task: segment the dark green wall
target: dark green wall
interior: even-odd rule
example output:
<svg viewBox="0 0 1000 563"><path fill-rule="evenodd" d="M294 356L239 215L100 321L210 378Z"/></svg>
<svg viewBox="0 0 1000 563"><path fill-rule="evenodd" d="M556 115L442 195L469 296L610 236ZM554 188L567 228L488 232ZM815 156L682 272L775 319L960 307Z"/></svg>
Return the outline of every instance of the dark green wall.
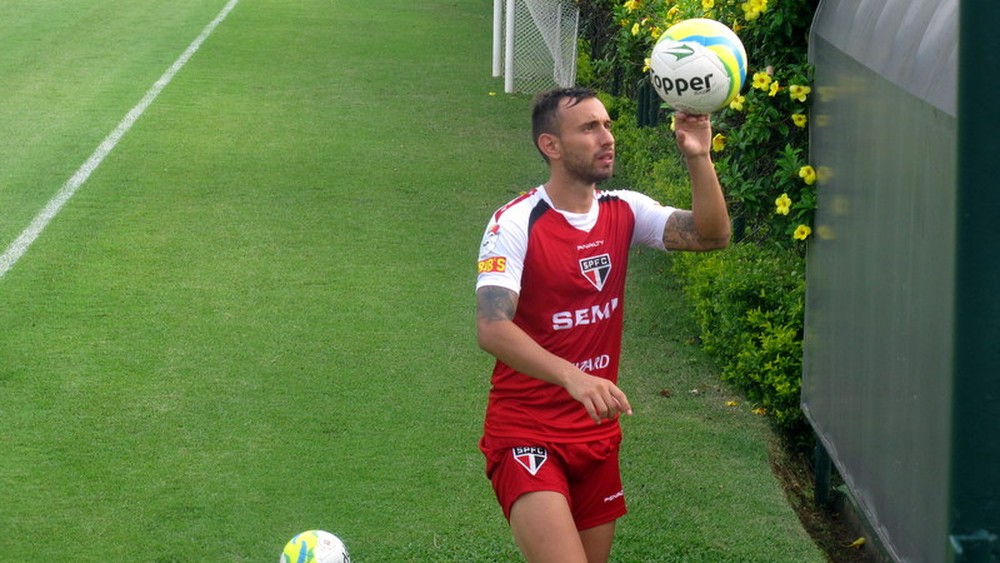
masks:
<svg viewBox="0 0 1000 563"><path fill-rule="evenodd" d="M961 309L969 273L983 269L982 256L972 256L967 266L962 265L966 226L961 210L959 131L958 86L959 0L823 0L818 9L811 39L811 59L816 68L810 156L819 173L819 207L809 254L803 385L803 409L889 555L896 560L938 562L951 557L955 513L968 456L955 453L964 446L964 405L955 402L968 392L960 375L969 341L955 336L983 321L983 315L967 318ZM1000 378L1000 364L975 360L980 378L988 371ZM988 439L988 427L979 419L980 439Z"/></svg>

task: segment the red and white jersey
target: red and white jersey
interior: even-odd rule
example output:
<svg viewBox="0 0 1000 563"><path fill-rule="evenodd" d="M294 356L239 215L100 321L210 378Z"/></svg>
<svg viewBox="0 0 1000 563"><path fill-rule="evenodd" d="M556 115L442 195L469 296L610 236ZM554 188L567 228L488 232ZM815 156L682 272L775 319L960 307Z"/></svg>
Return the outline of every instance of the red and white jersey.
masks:
<svg viewBox="0 0 1000 563"><path fill-rule="evenodd" d="M519 294L514 322L545 349L577 365L582 371L617 382L621 342L626 268L630 246L639 244L661 249L664 226L673 209L635 191L597 191L591 211L583 215L557 211L541 186L501 207L490 220L480 248L477 287L502 286ZM562 387L519 373L498 360L493 371L484 429L488 436L559 442L587 441L615 435L620 431L617 422L597 425L590 419L583 405L572 398Z"/></svg>

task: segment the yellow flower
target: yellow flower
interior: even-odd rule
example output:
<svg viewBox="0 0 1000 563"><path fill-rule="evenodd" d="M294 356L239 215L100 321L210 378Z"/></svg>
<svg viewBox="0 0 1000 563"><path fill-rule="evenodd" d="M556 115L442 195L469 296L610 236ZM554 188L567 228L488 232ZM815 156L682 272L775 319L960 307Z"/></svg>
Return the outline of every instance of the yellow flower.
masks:
<svg viewBox="0 0 1000 563"><path fill-rule="evenodd" d="M676 131L676 117L675 115L671 115L670 129L672 132Z"/></svg>
<svg viewBox="0 0 1000 563"><path fill-rule="evenodd" d="M628 0L622 5L631 13L638 9L639 5L638 0Z"/></svg>
<svg viewBox="0 0 1000 563"><path fill-rule="evenodd" d="M767 409L762 407L754 408L751 412L756 415L762 416L767 414Z"/></svg>
<svg viewBox="0 0 1000 563"><path fill-rule="evenodd" d="M726 138L724 134L718 133L713 137L712 142L712 148L713 152L720 152L724 150L725 146Z"/></svg>
<svg viewBox="0 0 1000 563"><path fill-rule="evenodd" d="M631 29L631 34L634 36L638 35L639 32L641 28L640 29L640 25L638 22L634 23Z"/></svg>
<svg viewBox="0 0 1000 563"><path fill-rule="evenodd" d="M758 18L761 12L760 8L755 5L751 0L742 4L741 6L744 12L744 16L747 21L752 21Z"/></svg>
<svg viewBox="0 0 1000 563"><path fill-rule="evenodd" d="M650 28L650 33L651 37L655 40L658 40L660 36L663 32L660 27L656 26L654 26Z"/></svg>
<svg viewBox="0 0 1000 563"><path fill-rule="evenodd" d="M767 10L768 6L768 0L748 0L741 5L741 6L748 20L754 19Z"/></svg>
<svg viewBox="0 0 1000 563"><path fill-rule="evenodd" d="M738 401L731 400L726 402L726 406L731 407L736 407L739 405Z"/></svg>
<svg viewBox="0 0 1000 563"><path fill-rule="evenodd" d="M707 11L712 9L715 5L715 0L702 0L702 7L703 11Z"/></svg>
<svg viewBox="0 0 1000 563"><path fill-rule="evenodd" d="M790 207L792 204L792 200L788 197L787 193L783 193L780 197L775 200L776 208L776 213L782 215L788 215L790 211Z"/></svg>
<svg viewBox="0 0 1000 563"><path fill-rule="evenodd" d="M743 111L744 108L745 98L743 95L738 95L729 103L729 108L735 111Z"/></svg>
<svg viewBox="0 0 1000 563"><path fill-rule="evenodd" d="M773 81L770 86L768 95L773 98L781 89L780 85L778 81Z"/></svg>
<svg viewBox="0 0 1000 563"><path fill-rule="evenodd" d="M753 75L752 87L756 89L763 90L767 90L770 86L772 81L772 77L766 72L758 72Z"/></svg>
<svg viewBox="0 0 1000 563"><path fill-rule="evenodd" d="M789 94L792 99L801 102L805 102L808 94L811 92L811 87L807 86L797 85L793 85L789 87Z"/></svg>
<svg viewBox="0 0 1000 563"><path fill-rule="evenodd" d="M649 72L650 68L650 64L651 62L649 57L644 58L644 65L642 70L643 74Z"/></svg>
<svg viewBox="0 0 1000 563"><path fill-rule="evenodd" d="M798 127L802 128L806 127L808 120L806 115L797 113L791 115L793 123Z"/></svg>
<svg viewBox="0 0 1000 563"><path fill-rule="evenodd" d="M796 229L793 235L795 239L804 241L812 234L812 230L808 225L800 224Z"/></svg>
<svg viewBox="0 0 1000 563"><path fill-rule="evenodd" d="M810 165L806 165L801 167L799 171L799 175L804 181L808 185L812 185L816 180L817 175L815 169Z"/></svg>

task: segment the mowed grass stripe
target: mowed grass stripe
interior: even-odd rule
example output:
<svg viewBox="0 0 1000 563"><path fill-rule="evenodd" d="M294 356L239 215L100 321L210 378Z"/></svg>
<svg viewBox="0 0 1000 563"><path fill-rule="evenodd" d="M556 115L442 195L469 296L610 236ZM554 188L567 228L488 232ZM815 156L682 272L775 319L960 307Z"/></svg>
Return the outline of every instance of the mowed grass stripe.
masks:
<svg viewBox="0 0 1000 563"><path fill-rule="evenodd" d="M0 457L0 553L24 552L51 559L169 561L267 561L295 532L316 526L341 534L358 561L485 562L517 560L516 550L483 473L477 448L491 360L475 349L472 291L475 255L487 216L497 206L544 178L545 169L528 140L528 97L488 96L503 85L489 77L490 2L318 2L244 0L26 255L0 286L0 378L0 434L6 456ZM621 561L819 561L774 484L762 452L760 419L727 408L716 390L670 402L657 394L664 387L705 389L716 376L702 359L684 359L684 331L667 326L677 315L658 312L629 323L640 335L676 335L628 362L625 384L639 412L629 424L626 476L634 513L625 520L617 552ZM657 295L660 265L646 261L637 294Z"/></svg>
<svg viewBox="0 0 1000 563"><path fill-rule="evenodd" d="M226 0L207 2L199 0L152 0L139 4L117 0L96 3L85 0L13 0L4 3L4 15L0 23L0 126L4 134L0 140L0 248L6 248L69 177L76 171L121 119L223 6Z"/></svg>
<svg viewBox="0 0 1000 563"><path fill-rule="evenodd" d="M488 98L488 74L476 85L463 81L481 64L469 52L469 44L488 55L488 39L472 31L469 21L488 22L469 6L464 14L434 3L401 9L388 3L352 6L276 2L240 6L102 166L3 286L18 315L4 315L17 332L5 338L10 357L3 384L17 399L15 448L30 470L16 509L1 508L0 518L18 532L0 541L13 549L29 530L57 529L89 554L100 546L115 557L187 560L210 553L236 560L257 560L306 527L329 527L342 534L367 560L437 560L436 552L465 561L470 549L488 560L512 547L484 480L476 444L487 359L472 352L470 275L486 206L499 204L500 194L469 218L468 203L483 198L485 182L511 157L478 169L467 162L483 143L497 146L522 122L483 113L485 103L508 108L523 101ZM466 548L467 539L482 536L484 521L495 533ZM390 60L414 60L389 73ZM141 533L146 546L131 546L129 539ZM448 71L427 73L421 63Z"/></svg>
<svg viewBox="0 0 1000 563"><path fill-rule="evenodd" d="M201 45L235 6L238 0L231 0L194 41L154 84L146 93L136 106L131 109L108 136L102 141L88 159L58 191L0 257L0 279L5 275L28 249L51 221L110 153L162 91L197 51Z"/></svg>

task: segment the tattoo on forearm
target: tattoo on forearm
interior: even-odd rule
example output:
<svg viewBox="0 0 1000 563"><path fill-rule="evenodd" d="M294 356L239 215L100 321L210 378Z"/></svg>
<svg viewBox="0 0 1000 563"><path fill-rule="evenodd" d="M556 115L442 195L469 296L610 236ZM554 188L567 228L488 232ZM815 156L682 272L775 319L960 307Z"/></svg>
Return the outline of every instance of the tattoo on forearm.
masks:
<svg viewBox="0 0 1000 563"><path fill-rule="evenodd" d="M513 319L516 308L516 294L511 290L504 288L492 286L485 286L477 291L477 317L481 319L494 321L509 320Z"/></svg>

